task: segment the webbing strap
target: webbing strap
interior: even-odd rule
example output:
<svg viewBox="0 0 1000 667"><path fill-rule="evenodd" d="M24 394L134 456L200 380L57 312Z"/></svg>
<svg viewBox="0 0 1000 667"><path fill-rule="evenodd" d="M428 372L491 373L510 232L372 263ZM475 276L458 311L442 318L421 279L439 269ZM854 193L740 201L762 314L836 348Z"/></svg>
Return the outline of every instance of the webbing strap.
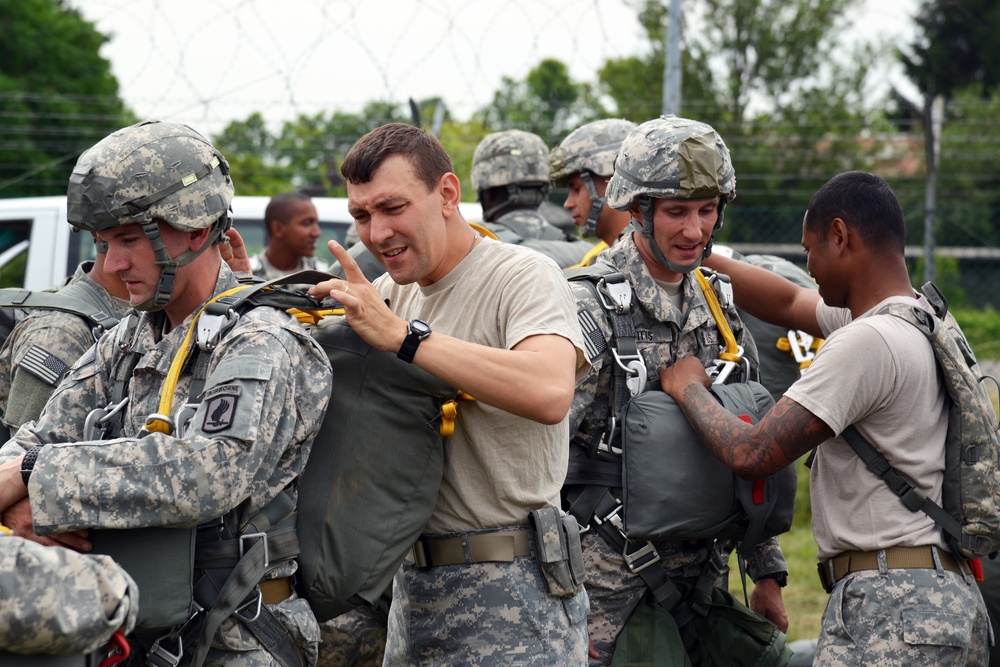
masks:
<svg viewBox="0 0 1000 667"><path fill-rule="evenodd" d="M851 425L842 432L842 436L848 443L870 471L883 480L893 492L911 512L921 511L928 516L960 544L964 544L966 539L957 520L912 484L905 476L892 466L858 430L855 426Z"/></svg>
<svg viewBox="0 0 1000 667"><path fill-rule="evenodd" d="M162 390L158 410L159 415L169 416L171 413L175 390L180 377L181 371L190 353L191 342L200 317L210 304L218 300L249 288L249 285L238 285L211 298L206 304L201 307L195 315L180 347L174 357L169 368ZM169 434L173 431L173 426L166 420L152 415L146 422L145 426L148 431Z"/></svg>
<svg viewBox="0 0 1000 667"><path fill-rule="evenodd" d="M598 255L609 247L607 243L603 241L600 241L593 246L593 248L586 253L580 262L567 268L573 269L590 266Z"/></svg>

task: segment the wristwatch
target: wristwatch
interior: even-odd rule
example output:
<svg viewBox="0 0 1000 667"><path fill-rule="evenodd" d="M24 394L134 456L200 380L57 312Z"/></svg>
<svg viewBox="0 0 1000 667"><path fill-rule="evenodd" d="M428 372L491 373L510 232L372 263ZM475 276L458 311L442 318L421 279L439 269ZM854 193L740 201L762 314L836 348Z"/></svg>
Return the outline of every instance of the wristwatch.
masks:
<svg viewBox="0 0 1000 667"><path fill-rule="evenodd" d="M398 358L408 363L412 363L414 356L421 341L426 338L431 334L432 330L427 323L418 319L414 319L408 323L408 333L404 341L397 354Z"/></svg>
<svg viewBox="0 0 1000 667"><path fill-rule="evenodd" d="M24 485L27 486L31 474L39 453L42 448L41 446L33 446L26 451L23 457L20 471Z"/></svg>

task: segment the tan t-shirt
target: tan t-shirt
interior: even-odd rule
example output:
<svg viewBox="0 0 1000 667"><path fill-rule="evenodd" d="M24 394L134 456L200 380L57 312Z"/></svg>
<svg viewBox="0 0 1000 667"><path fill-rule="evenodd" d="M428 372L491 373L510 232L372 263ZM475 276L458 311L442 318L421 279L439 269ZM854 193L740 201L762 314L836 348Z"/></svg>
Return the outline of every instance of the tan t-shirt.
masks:
<svg viewBox="0 0 1000 667"><path fill-rule="evenodd" d="M484 238L448 275L428 287L395 284L387 273L376 280L375 285L397 315L408 320L416 318L426 321L434 330L469 342L509 350L528 336L551 333L569 339L577 349L578 378L588 369L582 338L569 285L554 262L533 250ZM559 505L559 493L568 468L568 419L556 425L546 425L516 416L481 402L460 401L455 432L445 443L445 470L436 507L424 533L454 532L526 523L529 510L548 504Z"/></svg>
<svg viewBox="0 0 1000 667"><path fill-rule="evenodd" d="M810 473L813 530L820 560L846 550L874 550L893 546L944 545L942 530L923 512L910 512L880 478L874 476L839 434L853 423L887 460L933 500L940 504L944 465L944 446L948 422L944 388L931 345L917 328L898 318L874 314L887 303L899 302L931 310L927 300L893 296L852 322L848 310L831 308L820 302L816 315L827 338L811 366L785 394L821 419L839 436L819 445Z"/></svg>

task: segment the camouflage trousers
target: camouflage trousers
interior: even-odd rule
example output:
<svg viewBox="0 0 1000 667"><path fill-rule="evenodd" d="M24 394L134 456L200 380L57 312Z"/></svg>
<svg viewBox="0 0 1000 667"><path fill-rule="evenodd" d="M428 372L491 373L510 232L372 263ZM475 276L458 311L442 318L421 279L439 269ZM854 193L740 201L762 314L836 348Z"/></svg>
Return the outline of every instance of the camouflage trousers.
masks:
<svg viewBox="0 0 1000 667"><path fill-rule="evenodd" d="M558 667L581 667L587 663L586 619L588 611L588 596L583 588L573 597L557 598L550 596L534 556L523 556L511 561L442 566L421 570L406 561L395 577L384 665L393 667L431 665Z"/></svg>
<svg viewBox="0 0 1000 667"><path fill-rule="evenodd" d="M369 607L361 607L320 624L321 640L317 667L380 667L383 663L387 631L387 620Z"/></svg>
<svg viewBox="0 0 1000 667"><path fill-rule="evenodd" d="M895 569L883 571L864 571L850 574L835 585L822 617L821 631L814 664L837 667L859 667L901 665L961 665L978 666L987 664L990 639L989 622L983 600L972 577L941 569Z"/></svg>
<svg viewBox="0 0 1000 667"><path fill-rule="evenodd" d="M590 598L591 611L588 617L588 631L590 639L599 655L598 659L590 659L589 666L610 666L618 637L648 588L641 576L630 571L623 557L602 538L590 531L582 537L583 556L587 577L586 588ZM677 576L691 577L700 575L705 570L705 562L709 557L709 548L696 548L692 542L692 550L680 554L673 550L668 556L661 544L657 549L663 560L677 566ZM685 566L681 564L685 558L689 561ZM650 567L660 567L658 563Z"/></svg>

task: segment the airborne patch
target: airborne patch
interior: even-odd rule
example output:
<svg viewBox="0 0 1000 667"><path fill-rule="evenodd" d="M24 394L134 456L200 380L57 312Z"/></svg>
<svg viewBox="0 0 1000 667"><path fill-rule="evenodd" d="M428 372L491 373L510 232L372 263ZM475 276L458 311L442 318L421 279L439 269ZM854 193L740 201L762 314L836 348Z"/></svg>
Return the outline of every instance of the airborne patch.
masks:
<svg viewBox="0 0 1000 667"><path fill-rule="evenodd" d="M582 311L578 313L578 319L584 336L586 352L588 360L593 361L601 355L607 348L607 342L597 322L590 312L586 311Z"/></svg>
<svg viewBox="0 0 1000 667"><path fill-rule="evenodd" d="M201 430L205 433L211 433L220 432L228 429L232 426L236 412L237 403L241 393L241 387L237 385L224 385L215 387L207 392L204 399L205 411Z"/></svg>

